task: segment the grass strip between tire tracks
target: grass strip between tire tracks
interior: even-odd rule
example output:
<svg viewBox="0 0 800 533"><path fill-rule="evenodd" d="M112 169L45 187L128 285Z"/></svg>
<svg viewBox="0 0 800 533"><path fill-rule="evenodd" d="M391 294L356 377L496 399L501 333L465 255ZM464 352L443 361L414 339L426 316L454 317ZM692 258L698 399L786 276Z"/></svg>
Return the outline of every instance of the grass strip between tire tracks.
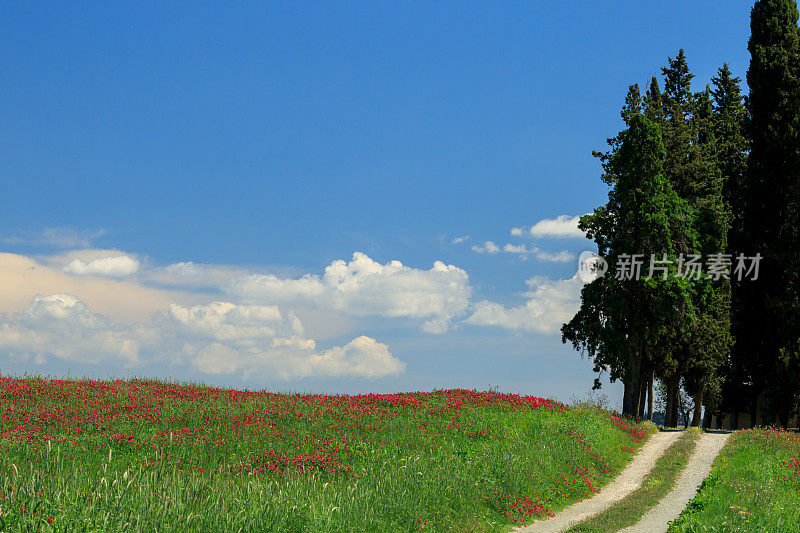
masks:
<svg viewBox="0 0 800 533"><path fill-rule="evenodd" d="M604 512L594 516L572 527L569 532L615 532L621 529L635 524L668 493L672 490L676 481L686 466L696 446L697 442L702 432L696 429L689 429L672 444L656 462L655 466L643 481L641 486L615 505Z"/></svg>

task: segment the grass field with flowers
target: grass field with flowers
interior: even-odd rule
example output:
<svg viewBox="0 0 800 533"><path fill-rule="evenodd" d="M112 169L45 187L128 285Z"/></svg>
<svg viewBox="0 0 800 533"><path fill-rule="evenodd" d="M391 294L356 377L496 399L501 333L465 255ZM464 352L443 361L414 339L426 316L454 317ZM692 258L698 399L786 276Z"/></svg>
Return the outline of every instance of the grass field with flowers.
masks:
<svg viewBox="0 0 800 533"><path fill-rule="evenodd" d="M594 493L626 464L647 437L653 426L631 423L595 408L571 408L543 398L466 390L358 395L301 395L188 386L151 381L67 381L0 377L0 531L96 530L113 531L407 531L432 530L477 531L505 530L547 515Z"/></svg>
<svg viewBox="0 0 800 533"><path fill-rule="evenodd" d="M716 531L737 532L800 532L800 435L782 430L768 429L748 429L733 434L715 461L710 475L703 483L697 496L671 526L669 531L690 532Z"/></svg>

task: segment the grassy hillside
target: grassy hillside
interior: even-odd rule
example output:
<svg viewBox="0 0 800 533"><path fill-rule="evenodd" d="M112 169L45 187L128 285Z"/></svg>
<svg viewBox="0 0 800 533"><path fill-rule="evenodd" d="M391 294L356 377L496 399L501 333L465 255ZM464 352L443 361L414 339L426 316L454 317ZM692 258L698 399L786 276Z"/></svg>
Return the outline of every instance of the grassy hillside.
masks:
<svg viewBox="0 0 800 533"><path fill-rule="evenodd" d="M715 531L734 531L795 532L800 530L800 435L779 430L763 429L739 431L732 436L715 461L711 475L704 481L698 495L671 527L670 531L690 532Z"/></svg>
<svg viewBox="0 0 800 533"><path fill-rule="evenodd" d="M0 501L0 530L81 528L111 530L228 530L330 531L447 529L474 531L502 529L544 516L594 492L620 470L647 436L647 426L631 424L598 409L572 409L542 398L463 390L351 396L291 395L186 386L147 381L58 381L0 378L0 477L4 499Z"/></svg>

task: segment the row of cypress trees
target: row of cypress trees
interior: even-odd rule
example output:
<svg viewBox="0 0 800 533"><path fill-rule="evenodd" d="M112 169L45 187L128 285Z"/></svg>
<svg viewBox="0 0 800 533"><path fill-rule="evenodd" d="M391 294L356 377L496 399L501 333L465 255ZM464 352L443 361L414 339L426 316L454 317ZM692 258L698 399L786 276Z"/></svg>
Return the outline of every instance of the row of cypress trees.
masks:
<svg viewBox="0 0 800 533"><path fill-rule="evenodd" d="M786 425L800 398L800 118L800 32L796 0L758 0L751 11L750 65L746 76L750 94L744 97L740 81L725 63L702 91L694 91L689 67L683 49L662 68L662 79L652 78L644 91L637 85L630 85L621 114L626 128L608 141L610 150L596 154L603 166L602 180L610 187L607 203L581 218L580 226L597 245L599 254L610 264L610 273L583 286L581 307L573 319L562 327L563 340L590 357L596 370L624 383L623 414L633 416L652 414L653 381L658 378L666 387L665 423L677 426L680 387L694 399L693 425L700 425L703 404L707 414L748 410L755 413L758 398L766 398L767 421ZM751 259L760 253L758 278L714 274L687 275L687 259L692 256L731 258L730 270L750 265L736 264L739 253ZM614 275L614 266L630 262L629 253L662 259L657 275L639 277Z"/></svg>

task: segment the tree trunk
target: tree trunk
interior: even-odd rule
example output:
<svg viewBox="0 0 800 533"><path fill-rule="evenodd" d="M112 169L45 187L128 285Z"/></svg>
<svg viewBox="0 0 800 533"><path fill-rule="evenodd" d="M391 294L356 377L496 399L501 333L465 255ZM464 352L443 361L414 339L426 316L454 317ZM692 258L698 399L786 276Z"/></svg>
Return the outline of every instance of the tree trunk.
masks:
<svg viewBox="0 0 800 533"><path fill-rule="evenodd" d="M638 392L638 387L636 387L631 377L627 382L624 383L622 411L622 416L631 417L635 416L636 397Z"/></svg>
<svg viewBox="0 0 800 533"><path fill-rule="evenodd" d="M730 430L738 430L739 428L739 412L738 408L736 408L731 412L730 419Z"/></svg>
<svg viewBox="0 0 800 533"><path fill-rule="evenodd" d="M705 412L703 416L703 420L702 427L705 429L711 429L713 426L713 416L711 408L707 405Z"/></svg>
<svg viewBox="0 0 800 533"><path fill-rule="evenodd" d="M628 379L624 384L623 403L623 416L634 417L637 415L639 402L641 373L642 360L640 354L635 354L634 358L632 371Z"/></svg>
<svg viewBox="0 0 800 533"><path fill-rule="evenodd" d="M679 399L680 377L676 375L667 380L667 397L665 417L665 425L668 427L677 427L679 407L678 403Z"/></svg>
<svg viewBox="0 0 800 533"><path fill-rule="evenodd" d="M699 427L701 423L702 404L703 394L702 389L700 392L696 393L693 399L694 403L694 410L692 416L691 427Z"/></svg>
<svg viewBox="0 0 800 533"><path fill-rule="evenodd" d="M788 429L788 423L790 415L790 410L789 403L784 401L781 404L778 410L778 416L779 422L781 426L784 430Z"/></svg>
<svg viewBox="0 0 800 533"><path fill-rule="evenodd" d="M676 377L671 393L673 396L673 411L671 415L671 427L677 427L681 418L682 410L682 399L680 393L680 383L679 378Z"/></svg>
<svg viewBox="0 0 800 533"><path fill-rule="evenodd" d="M758 395L756 395L751 398L751 427L753 428L757 427L758 402Z"/></svg>
<svg viewBox="0 0 800 533"><path fill-rule="evenodd" d="M671 382L669 379L666 383L666 398L664 416L664 425L671 428L670 424L672 417L672 412L675 407L674 405L675 399L671 392Z"/></svg>
<svg viewBox="0 0 800 533"><path fill-rule="evenodd" d="M642 372L639 380L640 384L639 391L639 395L637 405L637 419L644 419L645 415L645 403L647 392L647 380L644 378L645 372Z"/></svg>
<svg viewBox="0 0 800 533"><path fill-rule="evenodd" d="M678 401L676 402L678 407L678 418L675 425L677 427L679 420L683 420L684 428L688 428L689 423L687 405L684 404L682 396L679 389L678 394Z"/></svg>
<svg viewBox="0 0 800 533"><path fill-rule="evenodd" d="M654 372L651 372L648 381L648 420L652 422L653 418L653 390Z"/></svg>

